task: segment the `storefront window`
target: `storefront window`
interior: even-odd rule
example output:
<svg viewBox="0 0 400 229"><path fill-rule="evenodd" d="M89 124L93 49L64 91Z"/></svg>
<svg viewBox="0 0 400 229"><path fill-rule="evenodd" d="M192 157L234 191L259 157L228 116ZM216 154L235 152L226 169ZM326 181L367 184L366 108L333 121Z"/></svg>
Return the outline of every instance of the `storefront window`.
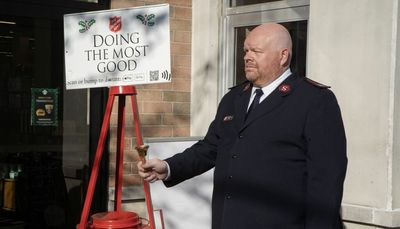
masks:
<svg viewBox="0 0 400 229"><path fill-rule="evenodd" d="M0 160L0 228L55 228L64 229L75 228L80 218L82 204L84 200L90 168L91 156L93 151L93 145L97 145L97 136L100 130L94 130L101 122L102 109L100 99L90 103L95 98L91 94L101 94L102 90L95 90L91 93L87 90L76 90L66 91L64 83L64 46L62 14L45 17L43 12L38 11L36 16L27 16L0 14ZM102 201L101 197L95 196L93 201L97 204ZM102 174L98 183L107 180L107 175ZM93 113L98 113L98 119L93 119ZM64 8L57 8L58 12L62 12ZM18 9L17 5L9 11ZM92 111L93 104L98 107ZM39 8L43 5L32 5ZM102 186L106 190L107 184ZM102 160L107 163L107 158Z"/></svg>
<svg viewBox="0 0 400 229"><path fill-rule="evenodd" d="M63 131L64 127L62 81L62 38L58 34L62 33L62 29L57 23L50 20L20 17L2 17L0 21L0 119L2 123L0 134L0 176L2 184L1 197L1 212L10 222L27 226L29 228L44 228L48 225L66 227L67 219L68 189L64 177L63 166L64 162L63 153ZM54 114L55 108L61 111ZM54 92L55 98L49 95ZM50 114L54 115L50 118Z"/></svg>

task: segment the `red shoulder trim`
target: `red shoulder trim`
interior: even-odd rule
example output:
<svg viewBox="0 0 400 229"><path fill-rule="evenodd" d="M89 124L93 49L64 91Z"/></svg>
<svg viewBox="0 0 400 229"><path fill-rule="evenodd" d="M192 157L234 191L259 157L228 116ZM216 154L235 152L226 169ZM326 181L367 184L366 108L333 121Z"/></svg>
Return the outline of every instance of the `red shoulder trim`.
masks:
<svg viewBox="0 0 400 229"><path fill-rule="evenodd" d="M228 89L230 90L237 87L241 86L243 87L242 92L244 92L248 90L250 87L251 89L252 84L247 80L237 85L233 86L229 88Z"/></svg>
<svg viewBox="0 0 400 229"><path fill-rule="evenodd" d="M326 85L325 85L310 79L306 77L305 76L305 80L309 83L315 86L321 88L326 88L324 89L329 88L331 87Z"/></svg>

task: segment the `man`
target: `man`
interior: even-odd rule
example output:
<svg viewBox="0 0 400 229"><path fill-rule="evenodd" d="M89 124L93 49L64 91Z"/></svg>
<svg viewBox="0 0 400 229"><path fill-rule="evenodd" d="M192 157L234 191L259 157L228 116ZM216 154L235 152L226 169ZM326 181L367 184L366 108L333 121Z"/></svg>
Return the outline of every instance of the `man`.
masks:
<svg viewBox="0 0 400 229"><path fill-rule="evenodd" d="M287 30L279 24L269 23L257 27L249 33L244 43L246 82L233 88L223 97L214 120L211 124L205 138L183 152L165 160L155 159L138 164L139 174L148 181L164 180L165 186L172 186L215 167L212 206L212 229L337 229L342 228L339 214L347 162L346 153L346 140L340 110L334 95L327 87L303 77L292 74L289 68L292 51L291 37Z"/></svg>

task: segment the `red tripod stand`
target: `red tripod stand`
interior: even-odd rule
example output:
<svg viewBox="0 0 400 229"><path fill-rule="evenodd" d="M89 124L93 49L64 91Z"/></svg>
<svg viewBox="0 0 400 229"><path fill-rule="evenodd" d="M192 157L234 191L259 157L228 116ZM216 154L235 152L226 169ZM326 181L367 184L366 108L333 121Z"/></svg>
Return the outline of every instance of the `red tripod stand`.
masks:
<svg viewBox="0 0 400 229"><path fill-rule="evenodd" d="M134 118L136 141L136 148L139 152L140 160L145 161L147 147L143 145L136 99L137 92L134 86L117 86L110 88L107 104L97 148L91 173L87 192L83 208L80 222L77 226L78 229L97 228L114 228L155 229L153 209L151 199L149 183L144 180L144 188L146 204L149 218L148 223L144 225L136 213L130 212L125 212L121 210L122 179L123 175L123 163L124 141L125 110L126 100L126 96L131 96L132 107ZM115 184L115 198L114 211L96 214L92 216L91 222L88 223L88 217L92 201L102 155L107 134L109 127L111 113L114 100L117 95L119 99L118 108L117 146ZM162 228L164 228L162 213L160 210Z"/></svg>

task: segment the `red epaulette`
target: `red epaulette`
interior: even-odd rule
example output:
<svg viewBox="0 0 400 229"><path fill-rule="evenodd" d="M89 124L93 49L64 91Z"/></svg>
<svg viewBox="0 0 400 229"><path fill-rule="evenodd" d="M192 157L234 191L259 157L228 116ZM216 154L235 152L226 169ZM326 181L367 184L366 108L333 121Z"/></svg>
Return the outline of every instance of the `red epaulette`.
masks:
<svg viewBox="0 0 400 229"><path fill-rule="evenodd" d="M250 88L251 88L252 85L251 84L248 80L245 80L245 81L239 84L232 87L228 88L230 90L237 87L241 86L243 87L242 91L244 92L248 90Z"/></svg>
<svg viewBox="0 0 400 229"><path fill-rule="evenodd" d="M309 83L317 87L327 89L325 88L330 88L330 86L325 85L310 79L306 77L305 76L305 80Z"/></svg>

